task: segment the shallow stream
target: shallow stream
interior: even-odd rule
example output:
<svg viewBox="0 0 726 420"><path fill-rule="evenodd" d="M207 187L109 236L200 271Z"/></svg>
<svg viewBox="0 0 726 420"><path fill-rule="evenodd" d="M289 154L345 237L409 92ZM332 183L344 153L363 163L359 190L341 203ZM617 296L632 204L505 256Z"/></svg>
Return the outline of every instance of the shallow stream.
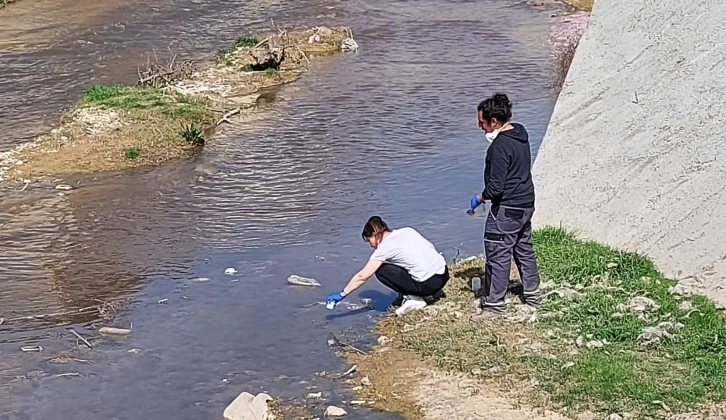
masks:
<svg viewBox="0 0 726 420"><path fill-rule="evenodd" d="M191 57L204 57L239 34L267 26L271 16L279 26L345 23L353 27L361 51L314 61L313 70L297 83L276 91L254 123L223 127L200 156L153 169L64 179L78 188L64 193L33 183L22 193L17 185L0 190L0 316L7 320L0 328L0 419L220 419L225 406L241 391L266 391L285 400L302 400L312 386L324 392L326 399L312 408L319 416L327 403L343 406L352 396L341 383L317 377L316 371L341 372L347 368L325 344L328 332L366 347L376 340L368 332L373 320L394 297L373 281L349 300L372 296L377 310L338 309L330 312L316 303L343 286L371 252L359 235L368 216L378 213L393 226L414 226L447 255L480 253L483 218L466 216L468 198L480 189L485 140L476 125L476 103L495 90L507 91L515 105L515 119L528 126L536 152L557 96L549 87L554 67L547 38L554 20L549 12L517 0L456 1L306 0L297 2L188 0L144 2L106 2L25 0L0 11L1 152L44 132L91 82L131 82L148 51L170 47ZM9 321L19 317L75 310L107 301L123 301L111 325L134 329L126 337L101 337L93 327L110 324L92 315ZM309 289L287 286L285 279L291 274L317 278L324 287ZM350 418L380 419L397 418L396 414L351 410ZM78 346L70 328L93 341L94 349ZM20 352L26 345L42 345L41 353ZM235 276L223 274L230 266L239 271ZM84 4L90 12L81 19Z"/></svg>

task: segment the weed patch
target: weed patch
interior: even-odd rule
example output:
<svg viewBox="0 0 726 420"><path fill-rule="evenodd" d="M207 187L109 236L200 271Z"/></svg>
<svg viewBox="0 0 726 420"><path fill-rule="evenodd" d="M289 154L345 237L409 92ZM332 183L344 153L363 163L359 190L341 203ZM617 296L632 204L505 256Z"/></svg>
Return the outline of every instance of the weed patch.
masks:
<svg viewBox="0 0 726 420"><path fill-rule="evenodd" d="M678 413L701 409L726 400L726 319L707 298L674 292L676 282L663 276L649 259L639 254L619 251L598 243L580 240L573 234L557 228L544 228L534 233L534 240L546 299L542 309L536 310L511 301L507 320L478 323L469 320L473 297L468 290L467 278L470 273L481 269L482 261L472 261L452 267L453 278L447 286L447 298L438 304L401 318L385 318L382 330L394 335L399 346L424 356L443 369L471 373L485 381L518 384L512 388L523 390L520 397L536 405L549 405L572 412L595 411L608 414L628 412L640 416L664 415L667 410Z"/></svg>
<svg viewBox="0 0 726 420"><path fill-rule="evenodd" d="M84 92L78 107L85 107L91 106L96 108L130 111L144 110L159 111L164 115L173 119L201 121L205 118L207 101L201 98L181 94L173 92L166 92L162 89L155 88L108 85L95 85Z"/></svg>
<svg viewBox="0 0 726 420"><path fill-rule="evenodd" d="M216 52L215 57L216 61L220 63L224 63L228 66L233 66L233 61L230 56L232 54L238 50L242 48L252 48L260 42L256 36L243 36L235 39L232 43L225 47L221 48Z"/></svg>
<svg viewBox="0 0 726 420"><path fill-rule="evenodd" d="M131 160L136 159L140 156L141 152L139 147L133 146L125 149L124 150L124 155L126 158Z"/></svg>
<svg viewBox="0 0 726 420"><path fill-rule="evenodd" d="M189 143L194 146L203 146L205 142L203 135L203 130L199 127L193 124L190 124L183 127L181 134L184 139Z"/></svg>

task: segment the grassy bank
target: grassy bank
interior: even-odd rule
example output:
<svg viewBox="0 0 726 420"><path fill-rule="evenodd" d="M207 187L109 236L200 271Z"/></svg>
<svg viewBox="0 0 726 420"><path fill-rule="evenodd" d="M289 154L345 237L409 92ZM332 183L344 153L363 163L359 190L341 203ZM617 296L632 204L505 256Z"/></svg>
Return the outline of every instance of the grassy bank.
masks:
<svg viewBox="0 0 726 420"><path fill-rule="evenodd" d="M625 413L644 418L665 417L670 414L712 409L726 398L726 318L707 298L691 295L686 287L664 277L646 257L632 253L618 251L597 243L584 241L561 229L548 228L535 232L535 244L547 299L543 307L537 311L510 301L509 319L479 323L469 320L473 299L465 280L471 273L480 269L480 261L469 262L453 267L454 278L447 287L448 298L426 310L400 318L386 317L380 326L381 333L391 338L393 347L422 356L424 360L445 371L466 373L491 386L506 390L511 397L534 406L544 407L571 415L587 411L604 414ZM383 352L374 357L385 358L388 352Z"/></svg>
<svg viewBox="0 0 726 420"><path fill-rule="evenodd" d="M63 116L58 127L35 141L0 156L0 179L27 179L40 176L98 172L158 164L168 160L187 156L199 150L210 138L217 125L233 123L253 111L261 89L292 82L305 70L314 54L341 51L344 40L352 36L348 27L317 27L312 29L293 31L276 30L241 37L219 50L211 60L198 63L179 59L172 53L165 63L155 55L145 69L139 69L137 85L131 86L91 86Z"/></svg>

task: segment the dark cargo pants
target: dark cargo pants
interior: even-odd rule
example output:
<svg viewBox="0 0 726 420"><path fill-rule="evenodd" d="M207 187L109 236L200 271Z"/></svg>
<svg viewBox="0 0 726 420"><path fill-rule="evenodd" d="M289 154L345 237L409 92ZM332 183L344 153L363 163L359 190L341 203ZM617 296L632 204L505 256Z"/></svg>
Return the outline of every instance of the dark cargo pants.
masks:
<svg viewBox="0 0 726 420"><path fill-rule="evenodd" d="M539 292L540 279L531 237L532 233L531 219L535 208L518 208L503 206L493 206L487 217L485 228L484 240L486 260L484 286L484 295L481 299L483 309L501 313L506 312L505 299L508 290L512 257L517 266L524 290L524 299L527 304L536 305L541 304L541 296Z"/></svg>

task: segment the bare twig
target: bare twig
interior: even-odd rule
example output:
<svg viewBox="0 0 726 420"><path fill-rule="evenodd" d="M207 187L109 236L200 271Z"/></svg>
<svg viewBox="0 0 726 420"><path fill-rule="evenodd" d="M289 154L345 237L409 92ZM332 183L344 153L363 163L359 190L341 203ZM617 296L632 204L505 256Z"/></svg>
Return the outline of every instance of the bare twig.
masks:
<svg viewBox="0 0 726 420"><path fill-rule="evenodd" d="M341 343L342 346L347 347L357 352L362 355L367 355L367 352L366 352L355 347L349 344L345 343Z"/></svg>
<svg viewBox="0 0 726 420"><path fill-rule="evenodd" d="M73 372L71 373L66 373L54 375L53 378L66 377L73 377L78 376L81 374L77 372Z"/></svg>
<svg viewBox="0 0 726 420"><path fill-rule="evenodd" d="M71 328L70 332L72 333L80 340L89 348L93 348L93 347L90 342L89 342L83 337L79 334L73 330Z"/></svg>
<svg viewBox="0 0 726 420"><path fill-rule="evenodd" d="M310 60L308 58L306 54L297 44L298 43L293 43L293 44L302 55L305 60L308 64L310 64Z"/></svg>
<svg viewBox="0 0 726 420"><path fill-rule="evenodd" d="M225 122L232 124L233 123L227 119L230 118L230 117L240 113L242 109L238 107L224 114L224 115L216 124L216 126L218 126Z"/></svg>
<svg viewBox="0 0 726 420"><path fill-rule="evenodd" d="M270 40L270 37L267 37L257 43L252 49L258 48L266 43Z"/></svg>
<svg viewBox="0 0 726 420"><path fill-rule="evenodd" d="M353 373L358 369L357 365L353 365L352 367L348 369L348 370L339 376L339 378L343 378Z"/></svg>

